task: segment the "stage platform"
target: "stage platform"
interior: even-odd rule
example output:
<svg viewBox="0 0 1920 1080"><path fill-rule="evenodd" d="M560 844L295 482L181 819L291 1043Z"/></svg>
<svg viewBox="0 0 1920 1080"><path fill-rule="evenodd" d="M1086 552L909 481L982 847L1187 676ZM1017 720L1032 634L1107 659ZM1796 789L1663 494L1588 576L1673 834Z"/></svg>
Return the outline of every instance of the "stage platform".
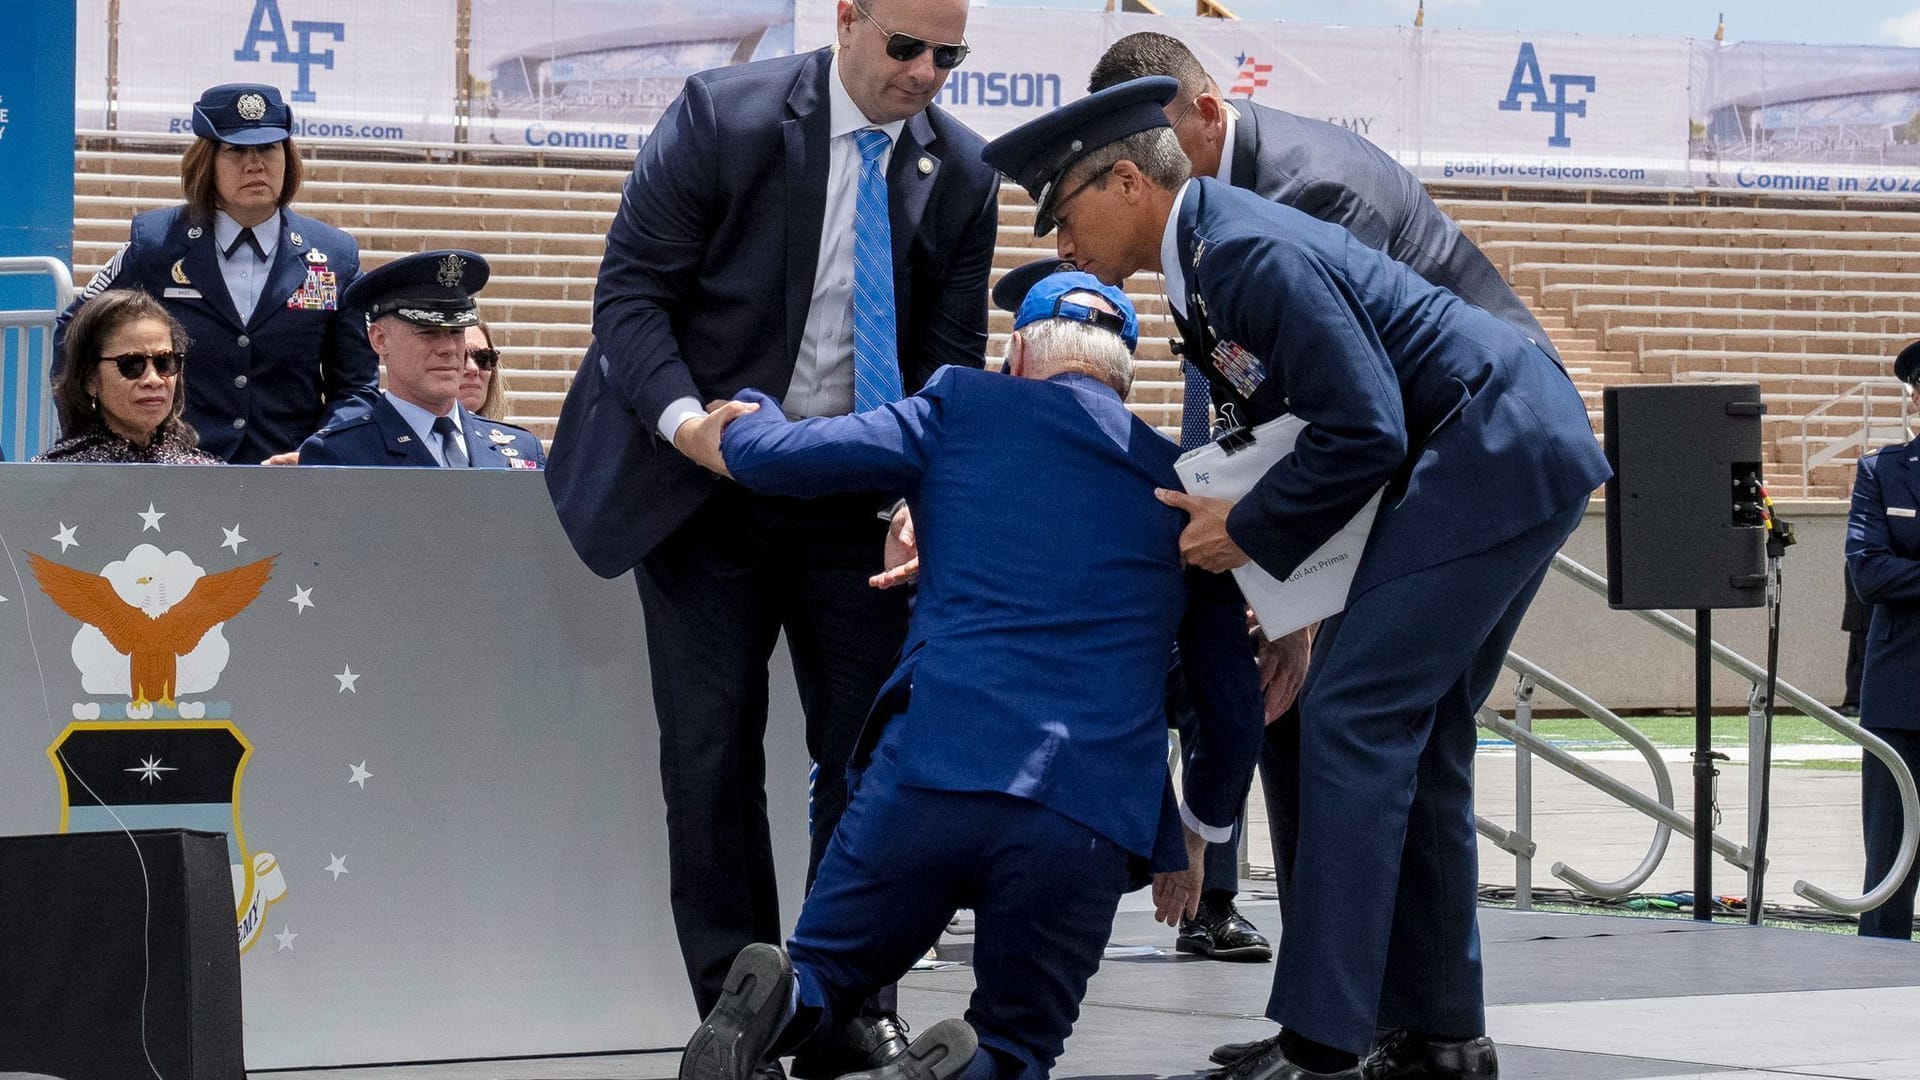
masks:
<svg viewBox="0 0 1920 1080"><path fill-rule="evenodd" d="M1920 1080L1920 944L1871 940L1818 932L1623 916L1528 913L1482 908L1490 1032L1498 1042L1504 1080L1675 1080L1705 1076L1720 1080ZM1261 1017L1274 967L1199 960L1174 953L1171 931L1152 922L1141 894L1133 894L1117 917L1108 957L1093 982L1055 1078L1138 1080L1197 1076L1212 1045L1270 1035L1274 1027ZM666 1052L252 1074L332 1080L652 1080L674 1076L679 1054ZM962 1012L972 987L969 937L949 935L941 945L942 958L958 963L910 975L902 984L901 1013L917 1027ZM1259 924L1276 922L1273 905L1255 894L1243 908Z"/></svg>

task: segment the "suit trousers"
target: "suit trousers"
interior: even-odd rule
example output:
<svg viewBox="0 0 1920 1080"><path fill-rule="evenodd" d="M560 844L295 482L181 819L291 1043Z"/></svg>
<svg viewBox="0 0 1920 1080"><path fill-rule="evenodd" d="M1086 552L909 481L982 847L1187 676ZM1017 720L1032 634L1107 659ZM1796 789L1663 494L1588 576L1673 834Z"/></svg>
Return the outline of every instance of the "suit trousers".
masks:
<svg viewBox="0 0 1920 1080"><path fill-rule="evenodd" d="M1477 710L1492 688L1513 635L1560 546L1580 521L1585 500L1542 524L1486 550L1383 582L1352 600L1344 614L1327 623L1301 701L1299 827L1269 1017L1310 1040L1365 1054L1379 1025L1456 1038L1484 1032L1483 986L1477 920L1477 846L1471 798Z"/></svg>
<svg viewBox="0 0 1920 1080"><path fill-rule="evenodd" d="M736 952L753 941L777 943L782 933L767 812L764 741L768 704L768 665L779 634L785 632L806 723L806 745L818 771L813 785L809 883L846 804L846 766L868 711L903 642L908 608L904 590L876 590L866 580L881 567L886 524L875 516L883 500L872 494L807 500L756 495L727 481L635 570L645 618L669 837L671 903L681 950L701 1015L712 1010Z"/></svg>
<svg viewBox="0 0 1920 1080"><path fill-rule="evenodd" d="M1865 889L1872 889L1891 870L1899 849L1904 825L1899 791L1891 771L1872 753L1863 754L1862 783L1862 819L1866 853ZM1912 939L1916 886L1920 879L1920 858L1888 902L1859 916L1859 935L1904 939ZM1910 772L1920 777L1920 729L1872 728L1872 733L1887 742L1898 754Z"/></svg>
<svg viewBox="0 0 1920 1080"><path fill-rule="evenodd" d="M899 785L894 747L883 738L826 853L789 945L798 984L800 1029L782 1034L779 1053L792 1052L836 1029L865 996L903 975L937 940L956 909L970 907L977 916L973 957L975 988L964 1017L978 1034L981 1048L961 1080L1045 1080L1070 1033L1089 979L1099 966L1127 878L1127 852L1091 829L1028 800L996 792L955 792Z"/></svg>

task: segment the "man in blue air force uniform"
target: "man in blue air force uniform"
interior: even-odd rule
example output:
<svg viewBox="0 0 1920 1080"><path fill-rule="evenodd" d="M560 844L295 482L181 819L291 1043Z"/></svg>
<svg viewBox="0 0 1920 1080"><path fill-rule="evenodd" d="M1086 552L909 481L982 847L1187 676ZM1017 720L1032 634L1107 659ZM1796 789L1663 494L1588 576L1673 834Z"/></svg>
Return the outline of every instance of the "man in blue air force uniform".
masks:
<svg viewBox="0 0 1920 1080"><path fill-rule="evenodd" d="M1911 772L1920 775L1920 623L1920 439L1860 457L1853 491L1845 549L1853 589L1871 609L1860 691L1860 723L1895 749ZM1873 754L1863 755L1862 818L1866 849L1865 888L1875 887L1893 866L1902 839L1903 813L1899 791L1890 770ZM1859 916L1860 935L1911 939L1917 882L1920 878L1920 866L1915 866L1888 902ZM1908 345L1896 358L1894 374L1909 387L1913 407L1920 408L1920 342Z"/></svg>
<svg viewBox="0 0 1920 1080"><path fill-rule="evenodd" d="M724 994L687 1046L681 1080L745 1080L762 1057L795 1051L829 1033L866 993L908 971L962 905L976 911L975 991L966 1019L933 1026L874 1077L1042 1080L1059 1055L1135 864L1184 823L1188 853L1228 833L1249 784L1260 730L1250 669L1196 670L1196 692L1208 701L1181 805L1173 808L1166 773L1161 671L1176 634L1210 654L1246 634L1238 596L1215 576L1182 569L1177 551L1183 516L1155 500L1155 488L1173 483L1176 446L1125 410L1136 318L1123 293L1082 274L1057 274L1036 285L1020 309L1004 375L942 367L919 394L870 413L789 422L777 401L750 389L714 414L726 433L695 456L756 491L811 497L858 489L903 493L923 533L919 590L902 657L873 708L855 760L854 796L826 852L788 948L752 944L736 958ZM1156 877L1158 909L1169 922L1197 901L1198 872Z"/></svg>
<svg viewBox="0 0 1920 1080"><path fill-rule="evenodd" d="M537 436L514 425L475 416L458 404L458 391L466 363L465 330L479 321L472 295L483 287L490 273L485 259L469 250L437 250L404 257L367 273L356 281L343 300L355 317L364 317L374 349L387 367L389 388L370 406L340 410L299 448L299 464L539 470L545 460Z"/></svg>
<svg viewBox="0 0 1920 1080"><path fill-rule="evenodd" d="M341 295L359 276L359 251L350 234L290 210L303 167L290 131L293 115L275 87L257 84L229 84L208 89L194 106L192 124L197 140L182 161L187 204L139 214L132 222L130 238L61 317L61 331L79 305L108 288L141 288L162 301L193 340L185 417L200 436L200 449L233 463L250 464L293 451L320 426L330 409L374 400L379 369L362 320L341 310Z"/></svg>
<svg viewBox="0 0 1920 1080"><path fill-rule="evenodd" d="M1245 1080L1362 1076L1358 1058L1373 1045L1376 1026L1392 1030L1371 1059L1367 1077L1496 1076L1485 1027L1476 914L1477 870L1471 792L1475 710L1490 689L1509 641L1552 559L1608 471L1573 384L1533 341L1329 224L1208 178L1193 180L1163 108L1179 88L1169 77L1124 82L1020 127L988 145L987 160L1035 194L1037 234L1059 228L1058 253L1104 281L1118 282L1142 268L1160 269L1194 359L1254 423L1290 412L1308 423L1297 444L1237 505L1168 490L1161 498L1192 513L1181 547L1187 562L1216 572L1252 561L1283 580L1384 486L1387 491L1343 614L1323 626L1302 697L1300 824L1292 900L1267 1013L1286 1030L1233 1068Z"/></svg>

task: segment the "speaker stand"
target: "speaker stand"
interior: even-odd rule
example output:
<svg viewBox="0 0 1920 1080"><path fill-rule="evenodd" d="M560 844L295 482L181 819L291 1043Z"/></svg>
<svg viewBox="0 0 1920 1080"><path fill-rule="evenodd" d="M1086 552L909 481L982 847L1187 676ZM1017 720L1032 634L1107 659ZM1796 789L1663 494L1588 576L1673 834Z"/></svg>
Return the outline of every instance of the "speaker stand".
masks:
<svg viewBox="0 0 1920 1080"><path fill-rule="evenodd" d="M1695 609L1695 683L1694 814L1694 880L1693 917L1695 921L1710 922L1713 914L1713 895L1712 891L1714 752L1712 748L1711 717L1712 641L1711 609Z"/></svg>

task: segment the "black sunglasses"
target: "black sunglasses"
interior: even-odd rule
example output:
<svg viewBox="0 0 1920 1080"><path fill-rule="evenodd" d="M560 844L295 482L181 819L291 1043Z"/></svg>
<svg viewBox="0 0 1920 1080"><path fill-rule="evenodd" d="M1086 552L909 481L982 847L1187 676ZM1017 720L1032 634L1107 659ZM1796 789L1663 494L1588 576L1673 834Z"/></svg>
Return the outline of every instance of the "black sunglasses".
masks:
<svg viewBox="0 0 1920 1080"><path fill-rule="evenodd" d="M493 371L499 363L499 351L492 348L469 349L466 354L468 359L472 360L481 371Z"/></svg>
<svg viewBox="0 0 1920 1080"><path fill-rule="evenodd" d="M178 353L170 351L154 354L130 354L100 358L99 363L114 363L123 379L133 382L143 377L150 363L157 374L163 377L170 377L178 373L184 365L185 357Z"/></svg>
<svg viewBox="0 0 1920 1080"><path fill-rule="evenodd" d="M949 70L961 64L970 52L970 46L964 43L945 43L925 41L905 34L890 31L877 22L860 3L856 2L853 6L886 37L885 51L891 59L901 62L911 62L929 48L933 49L932 62L938 69Z"/></svg>

